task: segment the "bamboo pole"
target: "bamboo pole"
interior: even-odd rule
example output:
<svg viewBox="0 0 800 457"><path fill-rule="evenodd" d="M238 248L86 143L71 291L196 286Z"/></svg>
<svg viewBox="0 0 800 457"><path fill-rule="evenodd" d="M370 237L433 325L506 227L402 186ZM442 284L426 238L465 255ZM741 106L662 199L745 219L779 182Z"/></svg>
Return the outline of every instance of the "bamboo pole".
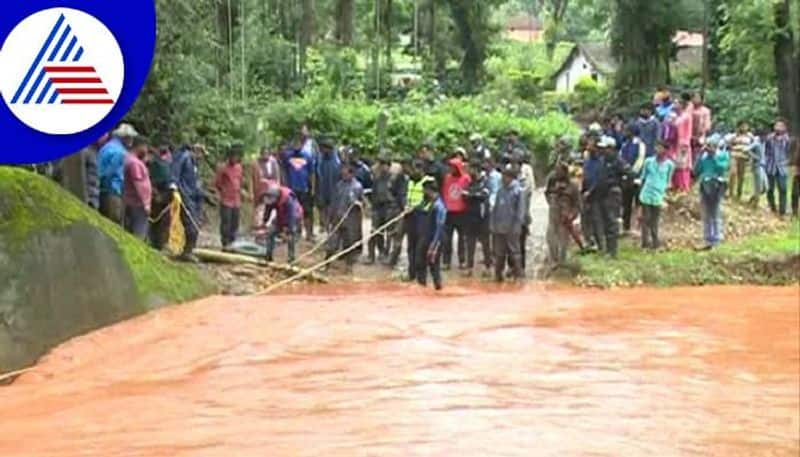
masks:
<svg viewBox="0 0 800 457"><path fill-rule="evenodd" d="M377 229L372 231L368 236L363 238L347 248L334 255L328 259L320 263L309 268L305 269L293 276L278 282L272 285L263 291L254 294L254 296L260 296L267 295L297 280L314 273L344 256L359 248L378 234L383 232L394 224L402 220L405 216L413 211L413 209L407 209L396 217Z"/></svg>
<svg viewBox="0 0 800 457"><path fill-rule="evenodd" d="M236 264L244 264L257 266L277 271L289 275L295 275L303 271L300 267L272 262L267 262L260 258L246 254L228 253L207 249L197 248L193 252L201 261L212 263L218 263L235 265ZM318 274L312 274L308 277L315 282L322 283L329 283L328 278Z"/></svg>

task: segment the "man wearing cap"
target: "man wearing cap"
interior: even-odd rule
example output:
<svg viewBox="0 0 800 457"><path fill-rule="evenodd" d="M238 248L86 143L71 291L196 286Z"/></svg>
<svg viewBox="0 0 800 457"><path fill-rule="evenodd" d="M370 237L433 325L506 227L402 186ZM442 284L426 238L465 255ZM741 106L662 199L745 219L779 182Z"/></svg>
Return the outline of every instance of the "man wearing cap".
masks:
<svg viewBox="0 0 800 457"><path fill-rule="evenodd" d="M445 223L447 216L447 210L439 192L439 187L433 179L424 183L423 188L425 197L423 202L418 207L415 219L417 238L415 258L416 263L415 272L418 283L423 286L427 285L428 270L430 273L436 290L441 290L443 286L441 271L441 257L442 253L441 244L445 235Z"/></svg>
<svg viewBox="0 0 800 457"><path fill-rule="evenodd" d="M493 158L491 150L486 146L481 135L477 133L473 133L470 137L470 141L472 146L473 153L473 157L482 160L489 160Z"/></svg>
<svg viewBox="0 0 800 457"><path fill-rule="evenodd" d="M364 192L362 185L355 177L355 171L353 165L349 163L342 166L341 171L341 179L337 184L332 202L331 213L334 220L343 222L330 236L327 246L326 259L332 257L338 252L349 248L362 239L362 211ZM359 256L358 250L353 250L345 258L348 269L352 272L352 268Z"/></svg>
<svg viewBox="0 0 800 457"><path fill-rule="evenodd" d="M112 138L102 146L98 153L97 163L100 186L100 212L106 217L116 223L121 224L123 217L123 204L122 199L124 175L124 164L127 151L131 147L133 139L139 135L130 124L122 124L112 134Z"/></svg>
<svg viewBox="0 0 800 457"><path fill-rule="evenodd" d="M526 207L525 196L516 178L517 173L513 166L507 166L503 171L502 185L497 195L490 219L490 230L492 234L492 244L495 255L495 280L502 283L505 278L504 274L506 265L510 263L513 277L520 280L523 276L521 264L520 237L525 220Z"/></svg>
<svg viewBox="0 0 800 457"><path fill-rule="evenodd" d="M278 235L283 233L287 241L288 249L288 262L292 263L295 259L295 251L296 239L300 232L301 223L303 219L303 209L293 192L287 187L271 182L263 193L256 211L256 219L259 223L254 231L257 237L266 235L266 260L270 262L274 261L274 251Z"/></svg>
<svg viewBox="0 0 800 457"><path fill-rule="evenodd" d="M321 226L328 232L338 221L331 220L330 209L336 186L341 176L341 166L342 162L333 140L329 138L324 138L319 142L320 150L320 154L316 169L316 203L320 213L321 221Z"/></svg>
<svg viewBox="0 0 800 457"><path fill-rule="evenodd" d="M589 198L591 202L593 215L593 225L598 245L613 258L617 257L618 248L619 226L623 181L628 175L627 167L617 151L615 139L608 137L602 137L600 146L604 154L600 166L599 174L595 187L589 191Z"/></svg>
<svg viewBox="0 0 800 457"><path fill-rule="evenodd" d="M381 155L378 160L372 191L370 194L371 210L371 222L373 231L384 225L390 220L389 215L391 207L395 201L391 191L391 185L392 177L390 171L391 161L387 155ZM376 260L376 250L381 261L386 261L388 256L386 238L386 231L374 236L372 236L368 244L368 255L367 264L374 264Z"/></svg>
<svg viewBox="0 0 800 457"><path fill-rule="evenodd" d="M150 181L149 171L145 163L148 152L148 146L146 140L141 137L137 137L131 142L130 150L124 160L124 183L123 187L124 217L124 226L127 231L143 241L147 240L148 226L148 218L150 214L152 199L152 189Z"/></svg>
<svg viewBox="0 0 800 457"><path fill-rule="evenodd" d="M235 145L229 149L226 161L218 166L215 178L215 185L220 197L220 234L223 251L227 251L236 239L240 222L241 190L243 175L241 160L243 145Z"/></svg>

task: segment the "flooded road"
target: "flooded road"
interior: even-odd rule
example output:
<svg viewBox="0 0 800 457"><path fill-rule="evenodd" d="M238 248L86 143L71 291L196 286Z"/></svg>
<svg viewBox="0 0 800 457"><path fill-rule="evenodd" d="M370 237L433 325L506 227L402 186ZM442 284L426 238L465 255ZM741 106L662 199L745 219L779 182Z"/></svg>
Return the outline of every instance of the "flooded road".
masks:
<svg viewBox="0 0 800 457"><path fill-rule="evenodd" d="M555 289L540 286L521 291L482 291L455 287L441 295L399 285L370 293L367 288L348 295L320 288L313 295L254 298L215 298L163 310L65 343L10 387L0 388L0 456L327 456L649 456L797 456L800 451L800 347L799 288L720 288L610 291Z"/></svg>

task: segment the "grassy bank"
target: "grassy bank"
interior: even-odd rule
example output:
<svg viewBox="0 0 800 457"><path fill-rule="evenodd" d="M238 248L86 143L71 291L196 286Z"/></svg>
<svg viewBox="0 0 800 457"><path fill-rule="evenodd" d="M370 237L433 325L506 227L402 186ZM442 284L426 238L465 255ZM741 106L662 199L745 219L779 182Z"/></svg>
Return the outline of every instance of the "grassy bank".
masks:
<svg viewBox="0 0 800 457"><path fill-rule="evenodd" d="M725 244L712 251L697 251L685 248L656 253L644 252L631 240L623 240L618 260L612 260L600 255L590 255L574 258L570 269L575 274L569 279L578 285L596 287L648 285L662 287L686 285L737 284L783 285L796 284L800 281L800 223L795 223L787 230L750 236Z"/></svg>
<svg viewBox="0 0 800 457"><path fill-rule="evenodd" d="M83 204L63 189L43 177L18 168L0 166L0 239L9 251L25 249L32 235L38 231L63 229L77 223L85 223L97 228L114 240L133 275L138 291L143 298L154 296L172 303L184 302L213 292L213 288L196 268L171 262L149 247Z"/></svg>

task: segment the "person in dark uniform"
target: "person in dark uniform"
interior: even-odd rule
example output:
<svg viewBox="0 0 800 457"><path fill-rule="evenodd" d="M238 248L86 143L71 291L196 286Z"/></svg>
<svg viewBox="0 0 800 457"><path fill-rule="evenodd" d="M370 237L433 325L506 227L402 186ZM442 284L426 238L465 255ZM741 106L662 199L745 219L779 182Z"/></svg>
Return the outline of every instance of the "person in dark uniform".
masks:
<svg viewBox="0 0 800 457"><path fill-rule="evenodd" d="M391 191L391 185L392 177L390 171L391 162L389 158L385 156L381 156L378 160L378 165L373 182L372 191L370 195L371 209L371 216L372 230L374 231L386 224L389 220L389 215L391 207L393 203L393 197ZM388 255L386 237L386 231L371 237L368 246L368 255L367 264L374 264L376 261L376 250L381 261L385 261Z"/></svg>
<svg viewBox="0 0 800 457"><path fill-rule="evenodd" d="M443 286L441 271L442 250L441 245L444 234L447 212L444 202L439 193L439 186L434 180L426 181L423 186L425 197L424 201L419 207L415 218L418 237L416 245L416 266L415 271L418 283L423 286L427 285L428 270L429 270L436 290L441 290Z"/></svg>
<svg viewBox="0 0 800 457"><path fill-rule="evenodd" d="M618 240L620 228L620 216L622 197L622 185L628 174L626 164L620 157L614 140L608 136L601 139L602 158L596 184L589 192L588 199L592 207L593 225L599 246L612 258L616 258L618 250Z"/></svg>
<svg viewBox="0 0 800 457"><path fill-rule="evenodd" d="M466 251L468 276L472 276L475 263L475 257L478 241L481 244L484 264L487 272L491 267L493 255L491 251L489 223L490 209L490 194L489 179L483 171L483 161L476 159L470 163L469 171L472 182L465 192L468 207L465 219Z"/></svg>
<svg viewBox="0 0 800 457"><path fill-rule="evenodd" d="M409 165L408 174L408 182L406 196L406 211L411 210L405 217L404 221L407 243L408 271L408 281L414 281L417 277L416 273L417 263L417 243L419 239L419 235L417 229L417 218L422 216L421 206L424 204L425 198L424 186L428 183L435 183L435 179L423 173L424 162L420 160L415 160Z"/></svg>

